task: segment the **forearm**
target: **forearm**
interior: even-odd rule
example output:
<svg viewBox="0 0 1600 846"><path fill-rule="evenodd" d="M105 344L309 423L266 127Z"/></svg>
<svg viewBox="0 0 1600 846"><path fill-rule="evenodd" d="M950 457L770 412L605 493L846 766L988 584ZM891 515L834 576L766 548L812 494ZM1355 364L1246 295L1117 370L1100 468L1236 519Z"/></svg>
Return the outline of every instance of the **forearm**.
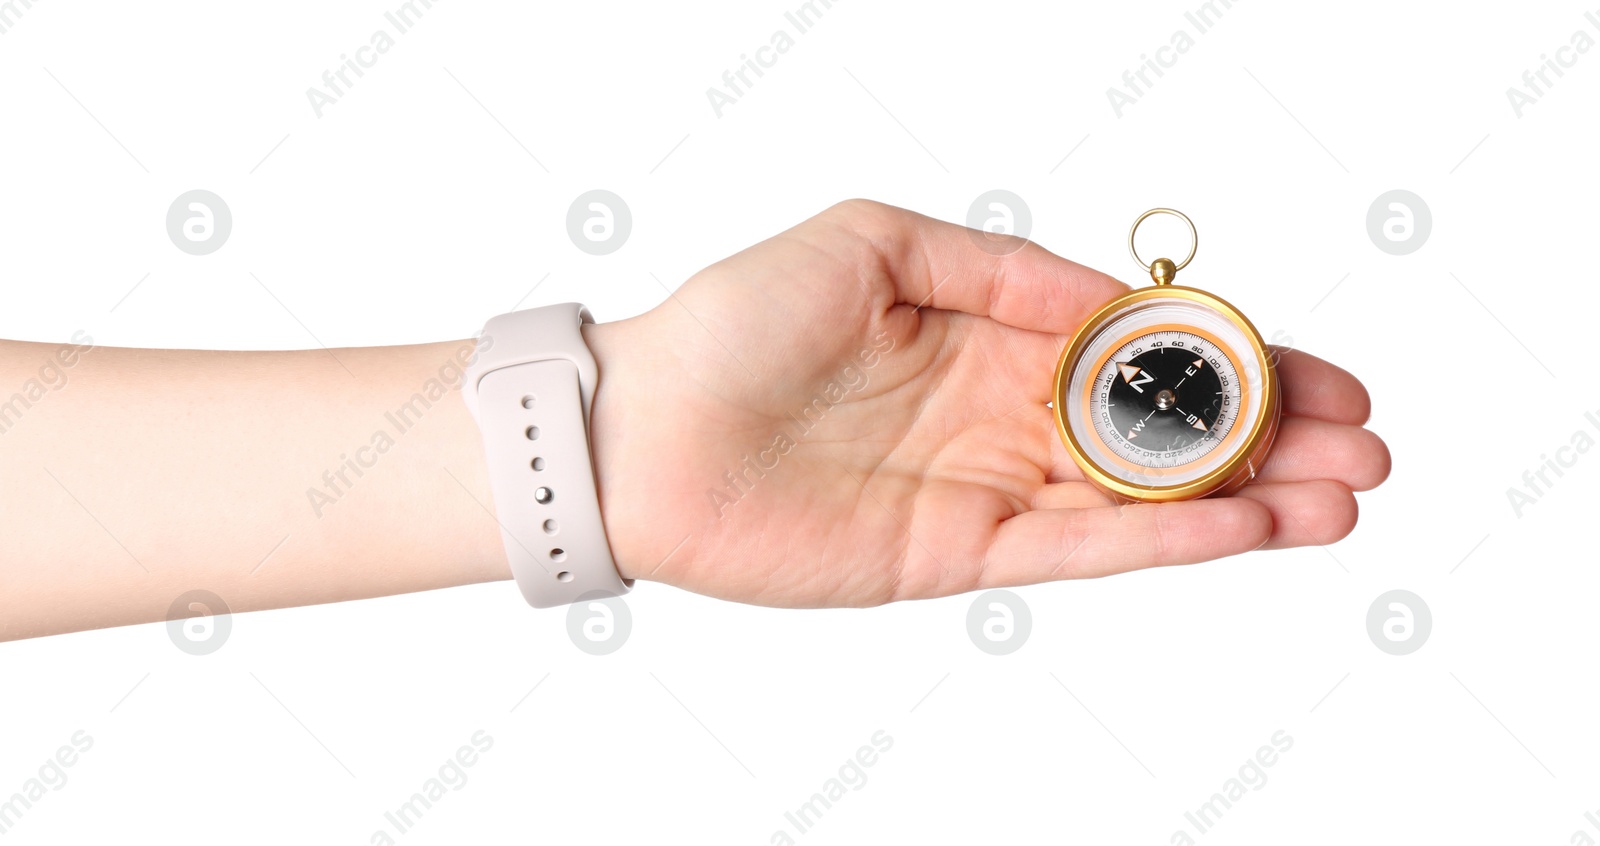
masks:
<svg viewBox="0 0 1600 846"><path fill-rule="evenodd" d="M239 611L347 600L509 578L487 482L478 431L457 390L472 340L410 346L281 352L217 352L94 348L61 355L57 344L0 343L0 640L166 619L171 602L188 590L207 589Z"/></svg>

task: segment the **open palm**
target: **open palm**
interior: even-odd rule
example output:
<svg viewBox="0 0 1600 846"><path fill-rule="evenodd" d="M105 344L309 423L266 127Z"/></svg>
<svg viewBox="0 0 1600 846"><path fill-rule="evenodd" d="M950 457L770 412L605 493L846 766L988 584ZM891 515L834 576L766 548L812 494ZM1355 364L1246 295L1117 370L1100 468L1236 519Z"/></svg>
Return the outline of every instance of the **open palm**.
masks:
<svg viewBox="0 0 1600 846"><path fill-rule="evenodd" d="M1274 452L1255 482L1235 496L1159 505L1115 505L1085 482L1058 439L1049 406L1053 369L1070 332L1126 285L1027 243L997 244L979 233L881 204L851 200L695 275L665 303L636 319L592 327L588 336L603 369L592 425L607 534L625 577L657 580L726 599L780 606L855 606L1212 559L1260 548L1330 543L1349 533L1357 519L1353 491L1371 488L1386 478L1390 459L1381 439L1361 427L1370 409L1366 390L1347 372L1300 352L1279 351L1286 413Z"/></svg>

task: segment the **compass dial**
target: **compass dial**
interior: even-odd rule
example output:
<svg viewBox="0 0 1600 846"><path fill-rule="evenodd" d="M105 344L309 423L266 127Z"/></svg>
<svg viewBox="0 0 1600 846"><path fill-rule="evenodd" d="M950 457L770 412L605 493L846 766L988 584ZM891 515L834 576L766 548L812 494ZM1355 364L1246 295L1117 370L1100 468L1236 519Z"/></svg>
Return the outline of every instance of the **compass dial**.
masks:
<svg viewBox="0 0 1600 846"><path fill-rule="evenodd" d="M1186 329L1164 329L1138 335L1113 349L1099 367L1090 401L1090 414L1099 440L1121 459L1145 467L1173 467L1194 461L1220 446L1236 423L1242 395L1236 364L1216 344Z"/></svg>

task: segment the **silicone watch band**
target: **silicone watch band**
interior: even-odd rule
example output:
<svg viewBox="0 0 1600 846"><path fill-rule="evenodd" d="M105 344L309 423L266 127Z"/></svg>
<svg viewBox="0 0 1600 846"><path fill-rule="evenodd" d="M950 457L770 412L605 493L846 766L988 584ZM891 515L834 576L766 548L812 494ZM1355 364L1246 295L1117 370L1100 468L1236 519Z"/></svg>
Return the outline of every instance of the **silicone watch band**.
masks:
<svg viewBox="0 0 1600 846"><path fill-rule="evenodd" d="M563 605L591 595L615 596L626 593L633 584L620 578L607 541L599 505L587 432L597 378L597 365L582 336L581 326L594 320L580 304L568 303L500 315L487 321L477 346L481 352L468 367L462 393L482 433L496 515L513 576L529 605L542 608Z"/></svg>

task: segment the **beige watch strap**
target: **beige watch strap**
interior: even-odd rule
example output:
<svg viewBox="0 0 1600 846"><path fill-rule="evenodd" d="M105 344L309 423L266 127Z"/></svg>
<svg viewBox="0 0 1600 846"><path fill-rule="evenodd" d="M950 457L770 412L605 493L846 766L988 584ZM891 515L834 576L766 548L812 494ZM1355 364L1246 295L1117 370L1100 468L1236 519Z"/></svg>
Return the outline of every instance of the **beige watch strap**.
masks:
<svg viewBox="0 0 1600 846"><path fill-rule="evenodd" d="M478 342L480 353L468 368L462 393L481 430L494 502L511 571L526 600L534 607L556 607L590 596L626 594L632 584L620 577L607 541L599 505L587 430L598 375L595 361L582 336L581 324L593 322L586 309L574 302L499 315L487 322Z"/></svg>

